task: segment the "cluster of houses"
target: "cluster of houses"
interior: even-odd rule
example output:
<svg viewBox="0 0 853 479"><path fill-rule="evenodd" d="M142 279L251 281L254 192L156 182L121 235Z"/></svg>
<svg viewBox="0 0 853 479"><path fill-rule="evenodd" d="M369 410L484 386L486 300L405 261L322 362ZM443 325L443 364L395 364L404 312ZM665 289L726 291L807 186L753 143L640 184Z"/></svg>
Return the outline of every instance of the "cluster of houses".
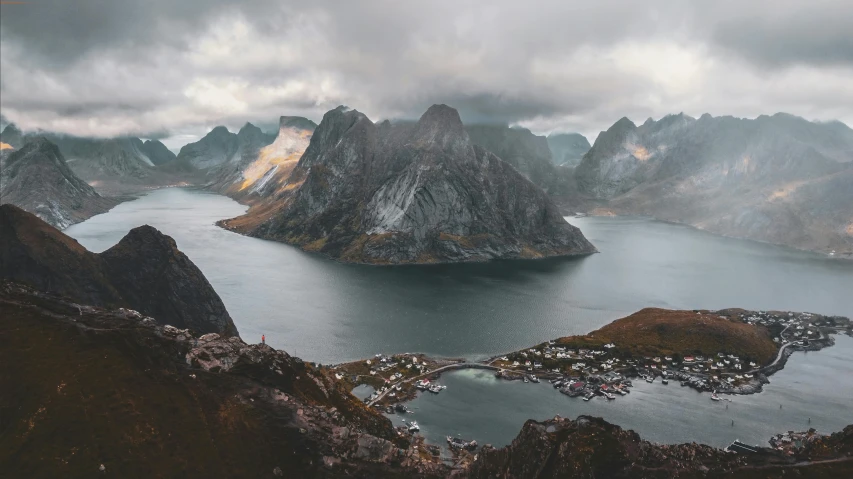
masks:
<svg viewBox="0 0 853 479"><path fill-rule="evenodd" d="M834 332L846 330L850 331L851 323L848 318L840 317L829 317L806 312L801 313L789 312L778 312L758 311L743 315L740 318L745 322L752 325L759 325L769 328L774 334L774 341L781 344L792 343L797 346L808 346L810 341L820 339L822 335L821 329L828 329Z"/></svg>
<svg viewBox="0 0 853 479"><path fill-rule="evenodd" d="M773 436L769 441L771 447L787 454L792 455L807 445L811 442L824 436L817 433L813 428L806 432L797 432L791 431Z"/></svg>

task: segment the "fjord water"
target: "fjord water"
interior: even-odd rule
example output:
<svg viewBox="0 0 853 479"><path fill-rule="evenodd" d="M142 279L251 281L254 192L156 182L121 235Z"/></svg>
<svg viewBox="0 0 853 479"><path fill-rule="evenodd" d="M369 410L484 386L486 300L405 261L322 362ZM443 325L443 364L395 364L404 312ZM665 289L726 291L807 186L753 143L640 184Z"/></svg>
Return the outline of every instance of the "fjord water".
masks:
<svg viewBox="0 0 853 479"><path fill-rule="evenodd" d="M217 227L215 221L241 215L247 208L223 196L190 189L172 188L156 190L64 231L92 251L100 252L115 244L133 227L149 223L175 239L179 248L200 268L224 302L245 341L259 341L262 333L270 344L305 359L325 364L364 358L378 353L418 352L447 357L481 358L514 350L565 335L586 333L644 307L781 309L853 316L853 262L833 260L816 254L716 236L687 227L639 218L571 218L602 253L580 258L425 266L379 267L338 263L284 244L245 237Z"/></svg>
<svg viewBox="0 0 853 479"><path fill-rule="evenodd" d="M711 401L709 393L700 393L675 381L665 386L658 380L651 384L641 380L635 381L631 393L611 401L599 396L587 402L579 398L568 398L544 382L538 384L499 380L489 371L467 370L443 374L439 382L449 387L439 395L424 393L408 404L412 414L389 415L395 425L402 424L403 419L418 421L422 433L430 443L444 444L446 435L502 446L511 442L527 419L543 420L558 415L572 419L582 414L601 417L626 429L635 429L644 439L664 443L699 442L724 448L737 438L748 444L765 445L772 435L790 430L802 431L812 427L823 433L836 431L853 422L853 408L850 401L853 393L853 338L836 335L836 346L816 352L795 352L783 370L772 377L762 393L748 396L727 396L731 401Z"/></svg>
<svg viewBox="0 0 853 479"><path fill-rule="evenodd" d="M257 342L264 333L269 343L307 360L327 364L369 357L376 353L421 352L435 356L481 358L518 349L564 335L585 333L644 307L781 309L853 316L853 262L833 260L820 255L758 243L720 237L687 227L639 218L570 218L602 253L582 258L426 266L380 267L341 264L283 244L241 236L214 226L215 221L240 215L247 208L226 197L190 189L159 189L65 230L91 251L101 252L114 244L132 228L147 223L170 235L203 272L224 301L245 341ZM526 419L593 414L636 430L649 439L662 442L698 441L719 445L736 438L762 444L772 433L807 427L807 416L820 431L834 431L853 421L853 409L845 398L853 397L853 340L840 336L837 346L817 353L797 353L761 395L737 398L728 408L674 382L668 386L640 382L630 395L610 402L570 400L545 384L499 383L487 373L468 371L445 375L441 380L450 387L438 396L424 395L411 404L426 436L436 442L457 433L500 446L510 442Z"/></svg>

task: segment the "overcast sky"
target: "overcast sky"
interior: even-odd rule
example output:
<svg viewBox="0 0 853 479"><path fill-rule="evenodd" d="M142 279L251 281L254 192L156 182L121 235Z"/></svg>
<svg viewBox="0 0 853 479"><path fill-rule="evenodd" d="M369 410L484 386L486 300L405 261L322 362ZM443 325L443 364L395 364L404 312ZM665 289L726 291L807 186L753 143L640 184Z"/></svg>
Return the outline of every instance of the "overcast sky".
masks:
<svg viewBox="0 0 853 479"><path fill-rule="evenodd" d="M782 111L817 120L837 119L853 126L853 0L766 1L686 0L607 1L353 1L95 0L25 0L23 4L0 4L0 113L24 129L41 129L85 136L133 135L164 138L171 149L194 140L219 123L236 129L246 120L270 128L280 115L302 115L319 122L324 112L342 103L365 113L372 119L416 118L432 103L446 103L458 109L466 122L486 121L520 124L538 133L575 130L593 138L624 115L637 122L675 112L750 117Z"/></svg>

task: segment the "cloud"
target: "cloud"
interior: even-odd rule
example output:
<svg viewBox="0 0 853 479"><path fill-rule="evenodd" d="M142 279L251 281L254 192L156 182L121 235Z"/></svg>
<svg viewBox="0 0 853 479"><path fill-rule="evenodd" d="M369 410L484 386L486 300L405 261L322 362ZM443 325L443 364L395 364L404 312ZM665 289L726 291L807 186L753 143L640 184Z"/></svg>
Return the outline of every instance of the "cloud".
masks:
<svg viewBox="0 0 853 479"><path fill-rule="evenodd" d="M89 137L170 132L169 147L195 139L220 123L237 130L245 121L272 126L280 115L302 115L318 121L324 112L342 103L360 109L373 119L418 117L433 102L456 106L465 121L520 124L540 133L577 130L591 138L624 115L638 121L680 111L696 116L705 112L750 117L782 110L812 119L853 121L853 3L843 0L808 3L779 0L770 8L744 1L686 2L674 0L576 2L551 0L533 3L502 1L487 2L438 0L419 4L392 1L308 2L198 0L129 2L107 0L43 0L22 5L0 5L0 110L24 129L45 129Z"/></svg>

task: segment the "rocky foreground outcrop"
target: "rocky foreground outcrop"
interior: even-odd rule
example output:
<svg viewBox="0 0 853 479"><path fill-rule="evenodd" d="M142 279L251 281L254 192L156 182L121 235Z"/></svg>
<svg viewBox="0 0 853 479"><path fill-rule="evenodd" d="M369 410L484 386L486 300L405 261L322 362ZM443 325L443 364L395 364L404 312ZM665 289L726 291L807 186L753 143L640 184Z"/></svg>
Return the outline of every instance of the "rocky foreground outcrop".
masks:
<svg viewBox="0 0 853 479"><path fill-rule="evenodd" d="M100 254L91 253L74 240L35 216L11 205L1 205L0 210L0 278L29 284L43 291L62 294L82 304L131 308L167 324L200 332L214 332L226 335L237 335L237 330L223 303L201 272L177 247L173 239L148 226L135 227L116 245Z"/></svg>
<svg viewBox="0 0 853 479"><path fill-rule="evenodd" d="M786 114L759 117L753 120L705 115L697 119L681 114L664 117L658 121L649 120L639 127L624 117L600 135L574 173L582 193L607 202L606 208L615 213L649 215L664 220L689 224L715 233L758 240L806 249L853 255L853 130L839 122L816 123Z"/></svg>
<svg viewBox="0 0 853 479"><path fill-rule="evenodd" d="M94 308L12 283L0 283L0 335L3 339L0 361L11 366L0 375L0 427L0 468L7 477L84 477L104 474L123 477L444 477L447 467L422 459L412 441L397 435L388 419L371 410L299 359L264 345L248 345L236 337L224 338L217 334L195 335L190 331L156 324L161 321L131 311Z"/></svg>
<svg viewBox="0 0 853 479"><path fill-rule="evenodd" d="M220 222L221 226L253 236L287 242L343 261L382 264L480 261L498 258L538 258L548 256L587 254L596 251L577 228L567 224L546 194L499 157L472 142L455 110L444 105L434 105L415 123L373 123L363 113L341 107L327 113L314 133L307 148L284 187L269 200L251 209L246 216Z"/></svg>
<svg viewBox="0 0 853 479"><path fill-rule="evenodd" d="M636 433L608 423L600 418L581 416L574 420L559 418L542 422L528 421L511 445L500 449L484 447L468 471L472 478L633 478L718 477L770 478L801 474L805 477L845 477L853 471L853 425L846 427L844 431L816 440L792 456L787 456L766 448L759 448L756 453L747 455L728 452L702 444L659 445L642 440Z"/></svg>
<svg viewBox="0 0 853 479"><path fill-rule="evenodd" d="M69 168L64 157L57 146L44 138L35 138L18 149L4 149L0 155L0 204L13 204L34 214L57 228L63 229L97 214L104 213L117 204L117 200L102 197L91 186L81 179Z"/></svg>

